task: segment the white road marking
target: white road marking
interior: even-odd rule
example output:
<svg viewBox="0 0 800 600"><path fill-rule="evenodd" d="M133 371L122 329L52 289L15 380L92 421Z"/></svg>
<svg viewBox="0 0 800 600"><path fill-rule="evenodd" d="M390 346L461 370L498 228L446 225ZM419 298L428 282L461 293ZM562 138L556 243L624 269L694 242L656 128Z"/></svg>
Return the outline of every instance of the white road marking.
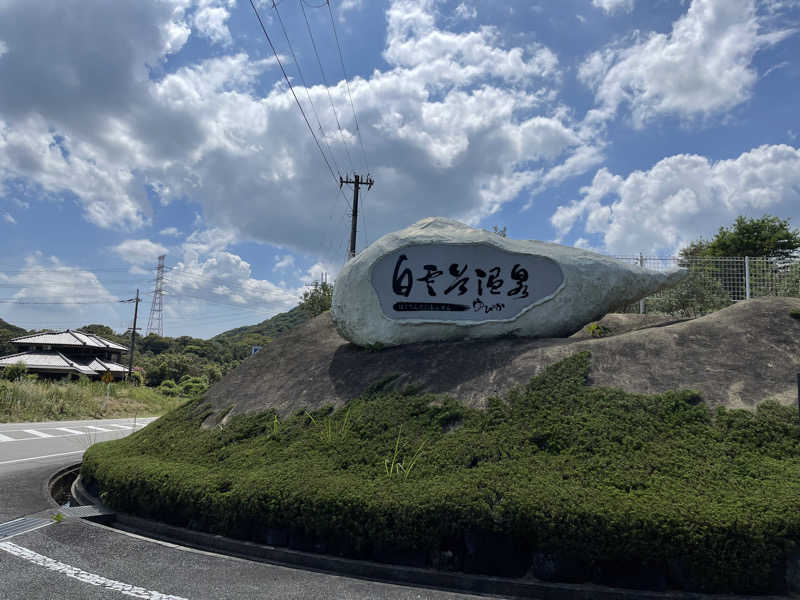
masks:
<svg viewBox="0 0 800 600"><path fill-rule="evenodd" d="M0 542L0 549L20 558L88 584L119 592L125 595L146 600L188 600L179 596L165 594L129 584L106 578L54 560L9 542Z"/></svg>
<svg viewBox="0 0 800 600"><path fill-rule="evenodd" d="M70 434L77 435L81 435L85 432L81 432L73 429L67 428L54 428L58 430L66 432Z"/></svg>
<svg viewBox="0 0 800 600"><path fill-rule="evenodd" d="M76 451L61 453L47 455L34 457L30 457L12 460L0 462L0 465L10 464L35 460L55 457L64 456L75 454L82 454L85 450Z"/></svg>
<svg viewBox="0 0 800 600"><path fill-rule="evenodd" d="M0 442L15 441L15 438L14 438L0 434Z"/></svg>
<svg viewBox="0 0 800 600"><path fill-rule="evenodd" d="M86 425L87 428L90 429L102 432L106 432L113 431L113 430L91 425Z"/></svg>
<svg viewBox="0 0 800 600"><path fill-rule="evenodd" d="M51 435L37 430L29 429L25 429L27 430L22 430L25 432L40 438L46 438L55 437Z"/></svg>
<svg viewBox="0 0 800 600"><path fill-rule="evenodd" d="M108 426L115 427L127 430L134 429L132 428L134 427L125 425L117 424L108 424Z"/></svg>

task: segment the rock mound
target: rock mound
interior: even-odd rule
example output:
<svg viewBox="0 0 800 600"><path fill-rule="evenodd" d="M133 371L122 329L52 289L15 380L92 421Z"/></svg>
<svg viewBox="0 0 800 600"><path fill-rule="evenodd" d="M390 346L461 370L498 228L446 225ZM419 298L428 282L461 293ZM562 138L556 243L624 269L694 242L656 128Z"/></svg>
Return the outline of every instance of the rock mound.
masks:
<svg viewBox="0 0 800 600"><path fill-rule="evenodd" d="M361 349L339 337L327 312L267 346L211 388L203 401L211 412L204 425L211 426L234 415L276 410L281 416L330 404L340 406L372 386L401 389L409 385L422 392L449 393L468 406L483 407L487 398L526 382L551 363L585 349L592 353L590 384L620 388L633 393L658 393L672 389L695 389L712 406L723 405L733 408L752 408L768 398L788 404L796 398L796 375L800 370L800 322L789 315L791 310L800 310L800 299L770 297L742 302L707 316L685 321L647 315L607 315L602 322L612 331L609 337L591 338L582 333L569 338L545 339L510 338L422 343L376 350Z"/></svg>

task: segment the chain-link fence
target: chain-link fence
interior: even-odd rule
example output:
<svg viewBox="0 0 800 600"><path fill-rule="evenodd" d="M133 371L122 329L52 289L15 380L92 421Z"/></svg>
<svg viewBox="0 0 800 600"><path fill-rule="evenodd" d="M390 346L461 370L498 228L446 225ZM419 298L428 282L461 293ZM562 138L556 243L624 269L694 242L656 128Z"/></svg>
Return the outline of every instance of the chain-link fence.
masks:
<svg viewBox="0 0 800 600"><path fill-rule="evenodd" d="M660 313L686 317L694 317L709 313L741 300L762 296L787 296L800 297L800 259L788 260L759 257L659 258L640 256L615 256L614 258L654 270L665 270L677 267L688 268L689 277L673 288L660 292L626 308L624 312Z"/></svg>

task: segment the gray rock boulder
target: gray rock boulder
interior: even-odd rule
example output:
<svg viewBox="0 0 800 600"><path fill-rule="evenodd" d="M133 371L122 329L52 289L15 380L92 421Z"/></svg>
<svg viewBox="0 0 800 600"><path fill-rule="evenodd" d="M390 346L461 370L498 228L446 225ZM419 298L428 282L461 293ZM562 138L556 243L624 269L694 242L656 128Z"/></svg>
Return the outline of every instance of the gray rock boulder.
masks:
<svg viewBox="0 0 800 600"><path fill-rule="evenodd" d="M347 263L337 277L331 311L335 326L342 337L361 346L381 345L391 346L417 342L500 337L505 336L545 337L568 336L615 308L624 306L677 283L688 274L684 269L661 272L651 271L591 252L546 242L514 240L443 218L426 218L406 229L385 235Z"/></svg>

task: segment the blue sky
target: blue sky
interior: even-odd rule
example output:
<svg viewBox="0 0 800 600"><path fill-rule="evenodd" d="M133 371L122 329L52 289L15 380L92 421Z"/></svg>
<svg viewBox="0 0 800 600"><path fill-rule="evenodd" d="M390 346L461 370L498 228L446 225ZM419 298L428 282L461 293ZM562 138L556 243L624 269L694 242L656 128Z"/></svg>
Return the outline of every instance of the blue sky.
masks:
<svg viewBox="0 0 800 600"><path fill-rule="evenodd" d="M479 227L506 226L510 237L556 241L611 254L673 255L680 247L733 222L737 215L777 215L800 227L800 0L565 0L561 2L435 0L259 0L256 5L323 152L318 149L247 0L47 0L34 4L20 0L0 1L0 318L27 328L67 328L100 321L119 331L131 326L132 305L119 303L141 289L140 326L146 330L157 257L166 253L164 334L208 337L236 326L255 323L295 305L306 284L326 273L332 280L347 257L351 190L336 185L339 175L370 172L376 185L361 197L358 248L427 216L446 216ZM343 71L333 31L341 43Z"/></svg>

